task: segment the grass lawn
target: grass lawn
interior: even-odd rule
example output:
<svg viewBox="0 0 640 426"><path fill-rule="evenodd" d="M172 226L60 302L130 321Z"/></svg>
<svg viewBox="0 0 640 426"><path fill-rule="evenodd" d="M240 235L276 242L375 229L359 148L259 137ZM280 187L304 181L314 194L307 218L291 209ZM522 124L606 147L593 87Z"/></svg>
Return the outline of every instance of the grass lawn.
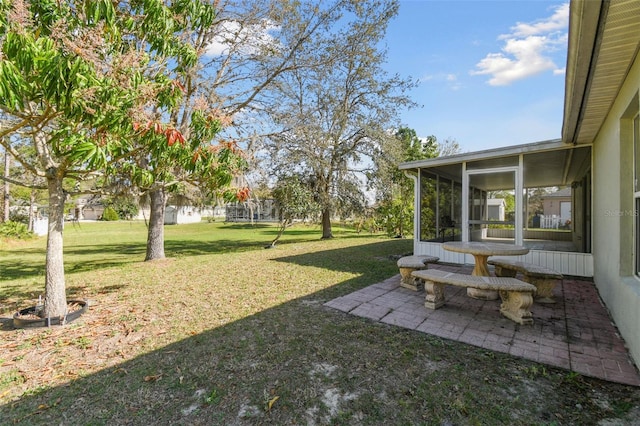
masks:
<svg viewBox="0 0 640 426"><path fill-rule="evenodd" d="M333 240L320 240L320 227L300 226L287 231L276 249L263 249L276 235L274 225L206 223L165 227L167 260L144 263L146 227L140 222L68 223L65 232L65 260L68 298L89 299L92 308L79 319L60 328L14 330L7 326L14 311L33 304L44 288L45 238L22 242L0 242L0 386L0 424L70 424L287 425L477 425L625 425L640 421L640 389L609 383L459 343L351 316L323 306L324 302L397 274L394 257L412 251L412 240L392 239L336 227Z"/></svg>

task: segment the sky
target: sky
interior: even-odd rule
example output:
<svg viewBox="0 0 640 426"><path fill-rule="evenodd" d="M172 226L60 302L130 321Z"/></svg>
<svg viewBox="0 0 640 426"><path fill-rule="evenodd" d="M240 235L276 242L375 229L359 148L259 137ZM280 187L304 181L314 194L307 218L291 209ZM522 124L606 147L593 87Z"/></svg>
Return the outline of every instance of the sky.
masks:
<svg viewBox="0 0 640 426"><path fill-rule="evenodd" d="M563 115L565 67L566 61L569 2L540 0L400 0L399 14L389 25L386 39L388 72L417 80L419 85L408 95L422 107L400 112L401 124L415 130L419 137L434 136L441 142L448 139L457 140L463 152L467 152L560 138Z"/></svg>

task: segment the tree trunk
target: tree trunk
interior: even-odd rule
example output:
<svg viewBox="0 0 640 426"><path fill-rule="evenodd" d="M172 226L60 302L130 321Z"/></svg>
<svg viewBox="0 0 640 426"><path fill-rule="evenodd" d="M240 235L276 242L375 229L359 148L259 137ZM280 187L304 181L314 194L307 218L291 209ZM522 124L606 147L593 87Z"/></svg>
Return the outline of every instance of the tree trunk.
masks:
<svg viewBox="0 0 640 426"><path fill-rule="evenodd" d="M166 200L164 189L161 188L152 190L149 194L150 196L150 213L148 231L146 256L145 261L161 259L165 259L164 244L164 219Z"/></svg>
<svg viewBox="0 0 640 426"><path fill-rule="evenodd" d="M277 236L276 236L269 246L273 248L282 236L287 228L291 225L292 221L293 220L284 220L280 222Z"/></svg>
<svg viewBox="0 0 640 426"><path fill-rule="evenodd" d="M28 226L28 230L33 232L34 231L34 227L35 215L34 211L36 195L35 190L32 190L30 194L30 200L29 207L28 220L29 224Z"/></svg>
<svg viewBox="0 0 640 426"><path fill-rule="evenodd" d="M324 208L322 212L322 239L329 239L333 238L332 232L331 221L331 213L329 208Z"/></svg>
<svg viewBox="0 0 640 426"><path fill-rule="evenodd" d="M46 259L45 273L46 277L45 289L44 308L41 315L45 318L50 317L61 317L66 314L67 308L63 255L63 235L65 194L63 190L62 182L63 178L61 173L52 168L48 173L47 179L49 196L49 206L48 229Z"/></svg>
<svg viewBox="0 0 640 426"><path fill-rule="evenodd" d="M9 182L5 180L4 184L3 201L4 199L3 220L5 222L9 221L10 217L10 198L9 200L10 193L10 189ZM9 154L5 148L4 163L4 177L8 178L10 170L10 159Z"/></svg>

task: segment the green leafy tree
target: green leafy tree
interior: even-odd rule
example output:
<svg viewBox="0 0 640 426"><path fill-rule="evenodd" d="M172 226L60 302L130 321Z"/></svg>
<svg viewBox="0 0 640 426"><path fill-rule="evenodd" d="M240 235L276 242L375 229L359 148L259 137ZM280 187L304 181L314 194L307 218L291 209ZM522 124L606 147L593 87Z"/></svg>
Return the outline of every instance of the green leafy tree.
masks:
<svg viewBox="0 0 640 426"><path fill-rule="evenodd" d="M277 172L294 166L296 172L310 176L317 202L322 206L322 238L332 238L331 221L333 215L337 212L347 190L362 190L362 184L357 181L372 167L372 161L381 144L391 137L387 130L394 125L399 109L414 105L403 92L412 86L412 81L387 75L383 68L386 54L380 47L390 20L398 13L397 1L371 1L348 1L341 19L337 24L318 35L306 50L298 52L294 61L308 62L308 57L320 58L321 65L299 69L282 75L274 92L279 104L270 111L272 120L282 131L268 138L266 147L269 152L270 170ZM356 193L349 201L362 197Z"/></svg>
<svg viewBox="0 0 640 426"><path fill-rule="evenodd" d="M190 66L197 57L196 53L182 38L184 26L212 19L214 10L198 0L180 0L166 4L157 0L143 0L132 2L113 2L109 0L45 1L30 2L15 0L0 3L0 143L26 173L44 179L48 193L49 215L43 316L63 316L67 310L63 261L62 236L65 200L76 191L77 183L93 177L100 171L110 177L125 168L134 183L147 182L150 174L131 159L143 157L153 159L163 155L190 159L190 170L214 177L220 150L204 150L196 157L194 153L203 141L209 141L220 128L219 118L200 108L187 118L191 132L187 137L169 123L162 123L163 115L144 120L155 111L168 111L179 102L183 92L172 76L174 69ZM18 147L29 145L34 155L25 155ZM28 182L10 178L11 183L28 186Z"/></svg>
<svg viewBox="0 0 640 426"><path fill-rule="evenodd" d="M371 179L377 192L377 220L386 231L388 235L402 237L407 233L411 233L413 228L413 205L414 198L413 181L398 169L398 163L436 157L438 153L438 146L436 136L430 136L424 139L419 138L414 129L403 127L397 130L391 143L387 144L377 157L377 169Z"/></svg>
<svg viewBox="0 0 640 426"><path fill-rule="evenodd" d="M151 122L162 116L163 122L187 138L190 133L189 124L201 104L209 105L207 114L216 117L223 126L222 130L229 140L238 140L262 128L260 117L279 102L270 89L276 84L280 75L319 64L323 56L309 55L302 60L298 52L306 50L316 34L340 19L340 13L349 8L350 0L327 1L267 0L215 2L217 9L214 19L209 12L200 19L184 20L184 25L180 28L186 44L195 55L195 59L172 69L172 77L183 93L178 103L154 111L157 116L144 118L140 123ZM200 174L208 169L192 170L184 162L188 158L160 156L140 156L135 159L136 167L145 169L146 180L135 182L136 187L149 197L151 209L147 242L146 261L164 257L163 236L164 207L169 196L187 195L186 186L197 186L203 191L200 200L210 199L241 200L249 194L246 187L219 190L230 183L233 174L245 171L248 165L233 142L221 143L216 160L217 172L214 177ZM253 136L244 140L243 148L251 152ZM255 128L249 123L260 123Z"/></svg>
<svg viewBox="0 0 640 426"><path fill-rule="evenodd" d="M132 198L128 196L123 196L119 197L114 197L110 199L104 201L104 205L109 208L116 212L118 219L126 220L130 220L138 214L139 210L139 206L137 202Z"/></svg>
<svg viewBox="0 0 640 426"><path fill-rule="evenodd" d="M280 215L278 234L268 247L274 247L284 233L286 229L292 225L296 219L302 220L315 215L320 211L320 207L315 201L313 192L297 175L279 180L276 186L273 190L273 196L277 203Z"/></svg>

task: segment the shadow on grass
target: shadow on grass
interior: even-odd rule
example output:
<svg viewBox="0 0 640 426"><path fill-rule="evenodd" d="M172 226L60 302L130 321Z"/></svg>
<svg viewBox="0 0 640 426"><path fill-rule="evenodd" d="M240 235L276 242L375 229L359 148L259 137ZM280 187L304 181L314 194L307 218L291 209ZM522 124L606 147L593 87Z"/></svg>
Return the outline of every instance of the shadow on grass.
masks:
<svg viewBox="0 0 640 426"><path fill-rule="evenodd" d="M619 385L607 386L599 381L577 378L567 381L565 372L549 368L524 380L515 379L527 371L537 371L537 364L496 353L347 315L322 306L324 290L254 314L220 327L214 328L92 374L82 374L82 363L77 364L75 374L84 375L65 385L47 389L36 389L19 400L0 407L0 416L6 424L188 424L199 425L222 424L494 424L514 425L545 424L590 424L613 415L610 407L590 403L590 394L596 393L601 401L626 401L627 410L640 403L639 390ZM350 283L346 281L329 290L334 293ZM562 413L562 423L556 423L553 413ZM478 395L501 395L497 398L485 398Z"/></svg>
<svg viewBox="0 0 640 426"><path fill-rule="evenodd" d="M106 336L90 337L92 324L105 320L98 304L65 331L69 343L44 349L36 358L58 360L55 370L12 370L12 358L0 362L0 397L24 375L56 375L76 378L61 386L32 389L20 399L0 406L2 424L103 424L114 425L181 424L199 425L226 424L248 425L265 424L485 424L508 425L553 424L593 424L602 419L626 413L640 406L640 389L588 379L528 361L345 314L322 306L326 301L395 274L395 262L389 257L407 244L389 241L360 246L278 258L277 262L305 265L355 273L355 277L207 330L120 362L124 352L134 353L147 339L157 342L190 317L166 318L162 328L150 328L152 309L142 318L127 317L126 332L116 320ZM269 282L243 282L237 293L249 299L259 294L269 294ZM228 314L186 305L203 324ZM65 358L64 347L82 344L81 352L72 363ZM118 351L102 352L113 341L118 342ZM99 371L87 373L101 363L110 366ZM37 333L21 342L38 340ZM117 283L107 291L119 291ZM592 402L593 394L598 396L598 404ZM562 413L560 423L554 413ZM47 337L44 329L40 339Z"/></svg>
<svg viewBox="0 0 640 426"><path fill-rule="evenodd" d="M380 276L380 271L389 270L387 263L391 263L395 268L397 258L407 254L411 249L411 240L391 239L375 243L322 251L292 256L286 256L274 259L279 262L290 263L305 266L309 266L338 271L362 274L365 280L371 276ZM380 261L388 261L386 264ZM388 247L392 247L391 252ZM389 252L394 253L389 256ZM395 273L398 270L394 268Z"/></svg>
<svg viewBox="0 0 640 426"><path fill-rule="evenodd" d="M94 271L98 269L111 268L144 261L146 250L146 244L132 243L130 244L106 244L98 245L87 244L70 246L64 248L65 262L65 273L72 274L78 272ZM237 253L255 250L262 250L271 240L262 242L253 240L240 241L236 240L215 240L206 242L190 240L179 240L174 239L165 241L165 255L169 258L176 257L206 255L237 252ZM23 253L31 257L40 253L42 257L40 262L16 260L14 252L8 260L0 260L0 280L8 281L33 277L44 277L45 257L45 250L30 250ZM307 233L302 233L296 238L289 237L278 245L283 245L311 241Z"/></svg>

